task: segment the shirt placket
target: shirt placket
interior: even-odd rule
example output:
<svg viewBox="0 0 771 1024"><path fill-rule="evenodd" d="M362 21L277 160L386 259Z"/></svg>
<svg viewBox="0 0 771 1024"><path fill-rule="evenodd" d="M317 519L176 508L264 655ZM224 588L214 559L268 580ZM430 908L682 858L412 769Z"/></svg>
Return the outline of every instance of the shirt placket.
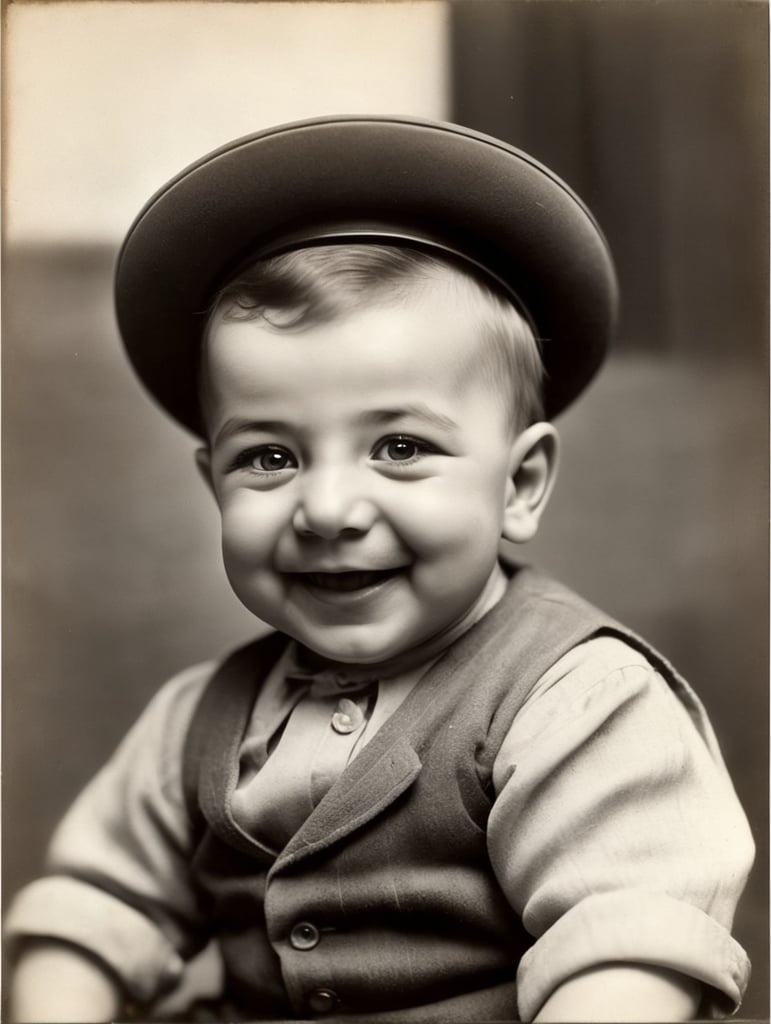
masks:
<svg viewBox="0 0 771 1024"><path fill-rule="evenodd" d="M320 673L308 688L308 680L287 680L289 684L304 688L304 692L291 709L276 744L258 772L244 772L230 803L234 817L248 833L275 850L280 850L303 824L352 758L366 726L374 701L376 683L365 683L366 691L362 692L362 682L353 683L329 673Z"/></svg>
<svg viewBox="0 0 771 1024"><path fill-rule="evenodd" d="M377 684L369 684L364 691L344 679L334 677L330 680L321 679L311 687L308 700L324 700L328 707L328 718L310 767L309 789L313 806L317 805L354 756L370 716ZM329 693L328 697L320 698L315 695L320 692Z"/></svg>

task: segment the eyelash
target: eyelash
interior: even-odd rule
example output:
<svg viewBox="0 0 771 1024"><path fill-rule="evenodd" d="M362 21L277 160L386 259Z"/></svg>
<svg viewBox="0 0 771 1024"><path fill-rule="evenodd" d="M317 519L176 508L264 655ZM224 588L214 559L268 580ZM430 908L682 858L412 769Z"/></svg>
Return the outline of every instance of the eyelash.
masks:
<svg viewBox="0 0 771 1024"><path fill-rule="evenodd" d="M388 436L382 439L374 446L371 457L377 461L387 462L389 466L407 467L412 465L424 455L439 454L439 449L428 443L415 437L400 434ZM405 459L375 459L376 453L384 447L395 443L402 443L414 445L416 449L415 453L410 457Z"/></svg>
<svg viewBox="0 0 771 1024"><path fill-rule="evenodd" d="M239 452L227 467L227 472L246 470L252 473L272 476L284 470L296 468L297 462L291 451L283 446L274 444L263 444L251 447ZM386 463L390 466L409 467L425 455L440 454L439 449L424 441L409 435L398 434L384 437L373 447L371 457L374 461ZM415 446L415 453L408 458L402 459L377 458L377 453L386 446L401 443ZM274 452L282 454L288 457L292 464L271 470L256 467L252 463L260 456Z"/></svg>
<svg viewBox="0 0 771 1024"><path fill-rule="evenodd" d="M227 467L227 472L232 472L240 470L246 470L254 474L274 475L283 469L296 467L296 460L291 451L283 446L274 444L263 444L254 446L239 452ZM252 464L259 456L272 452L284 454L290 459L293 465L271 470L257 468Z"/></svg>

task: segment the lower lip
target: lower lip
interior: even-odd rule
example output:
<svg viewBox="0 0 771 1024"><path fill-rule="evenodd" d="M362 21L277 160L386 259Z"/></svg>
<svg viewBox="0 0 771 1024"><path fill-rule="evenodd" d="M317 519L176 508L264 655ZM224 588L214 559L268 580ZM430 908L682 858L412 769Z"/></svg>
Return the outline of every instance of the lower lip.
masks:
<svg viewBox="0 0 771 1024"><path fill-rule="evenodd" d="M328 605L336 607L350 607L362 604L381 594L395 585L403 575L404 570L399 570L390 575L382 578L363 587L352 590L335 590L313 584L306 579L297 579L296 584L316 601Z"/></svg>

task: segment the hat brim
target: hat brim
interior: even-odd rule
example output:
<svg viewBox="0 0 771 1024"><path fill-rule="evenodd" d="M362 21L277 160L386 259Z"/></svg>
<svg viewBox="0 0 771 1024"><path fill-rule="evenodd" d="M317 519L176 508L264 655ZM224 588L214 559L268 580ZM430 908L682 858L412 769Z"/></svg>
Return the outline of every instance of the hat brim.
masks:
<svg viewBox="0 0 771 1024"><path fill-rule="evenodd" d="M130 359L143 384L172 416L195 433L202 433L196 384L200 344L212 299L234 270L253 254L323 237L405 238L434 245L472 263L513 294L536 329L546 369L545 408L549 418L563 410L589 382L602 362L614 328L617 306L616 278L608 246L593 217L571 189L553 173L526 154L495 139L455 125L400 118L350 116L324 118L285 125L242 138L209 154L180 173L148 202L131 227L119 255L115 284L118 325Z"/></svg>

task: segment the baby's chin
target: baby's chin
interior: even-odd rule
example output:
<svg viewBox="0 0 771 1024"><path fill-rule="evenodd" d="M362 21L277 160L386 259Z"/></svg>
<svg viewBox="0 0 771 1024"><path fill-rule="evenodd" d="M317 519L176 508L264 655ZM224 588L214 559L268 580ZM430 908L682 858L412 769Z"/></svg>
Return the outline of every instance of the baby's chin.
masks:
<svg viewBox="0 0 771 1024"><path fill-rule="evenodd" d="M388 645L382 648L368 645L339 645L319 643L309 643L301 637L295 637L296 642L314 658L343 666L363 666L375 670L392 668L394 664L408 661L414 662L423 646L412 647L401 645Z"/></svg>
<svg viewBox="0 0 771 1024"><path fill-rule="evenodd" d="M444 628L429 634L412 638L409 643L396 640L379 643L371 636L366 643L359 638L357 642L346 642L335 644L327 639L294 637L297 643L308 652L310 660L320 660L326 664L337 665L342 670L359 667L367 670L365 674L385 678L401 674L431 663L458 637L457 623L449 623Z"/></svg>

